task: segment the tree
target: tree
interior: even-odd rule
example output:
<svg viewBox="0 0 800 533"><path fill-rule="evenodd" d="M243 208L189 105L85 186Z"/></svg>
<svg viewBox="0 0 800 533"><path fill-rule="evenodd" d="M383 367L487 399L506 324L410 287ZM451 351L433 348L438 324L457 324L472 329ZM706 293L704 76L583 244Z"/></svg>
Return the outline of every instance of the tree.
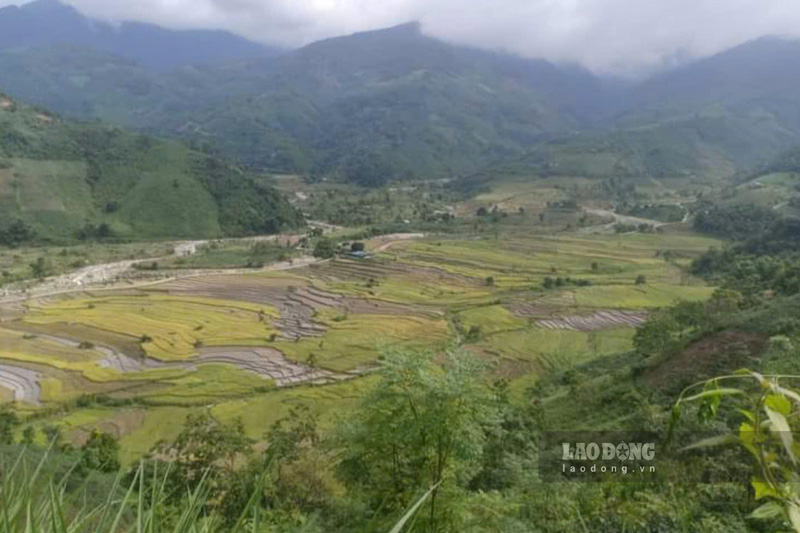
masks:
<svg viewBox="0 0 800 533"><path fill-rule="evenodd" d="M334 257L335 253L335 247L334 242L330 239L324 237L318 240L313 251L314 257L322 259L328 259Z"/></svg>
<svg viewBox="0 0 800 533"><path fill-rule="evenodd" d="M33 278L42 279L50 275L51 269L48 261L43 257L38 257L35 261L30 263L30 267Z"/></svg>
<svg viewBox="0 0 800 533"><path fill-rule="evenodd" d="M9 444L13 443L14 435L15 430L19 424L19 420L15 412L11 410L7 405L0 408L0 444Z"/></svg>
<svg viewBox="0 0 800 533"><path fill-rule="evenodd" d="M233 473L234 461L237 455L250 449L251 440L245 436L241 419L229 424L222 424L207 413L201 414L188 414L185 427L172 444L163 443L157 446L157 453L171 458L182 481L191 485L198 483L206 474L215 479L225 472Z"/></svg>
<svg viewBox="0 0 800 533"><path fill-rule="evenodd" d="M81 465L90 469L106 472L116 472L120 467L118 459L119 444L113 436L107 433L96 430L94 430L82 448Z"/></svg>
<svg viewBox="0 0 800 533"><path fill-rule="evenodd" d="M22 438L21 443L27 445L33 445L35 441L35 430L33 426L28 426L23 430L22 434Z"/></svg>
<svg viewBox="0 0 800 533"><path fill-rule="evenodd" d="M35 232L27 223L20 219L16 219L4 228L0 229L0 243L12 247L16 247L29 242L35 238Z"/></svg>
<svg viewBox="0 0 800 533"><path fill-rule="evenodd" d="M796 378L765 375L745 370L734 376L724 376L696 383L684 389L672 409L671 436L686 404L698 404L697 412L701 420L710 421L718 417L722 419L722 412L733 419L732 428L728 433L704 439L690 446L697 449L735 445L748 453L750 461L750 481L755 497L761 504L749 517L759 520L781 520L783 527L773 527L768 530L789 530L800 533L800 491L796 482L798 473L798 449L794 439L800 429L798 422L800 417L800 391L796 387ZM793 387L785 382L791 380Z"/></svg>
<svg viewBox="0 0 800 533"><path fill-rule="evenodd" d="M637 328L633 341L635 350L644 355L654 355L663 353L672 347L672 335L679 327L669 314L659 314L652 317L644 324Z"/></svg>
<svg viewBox="0 0 800 533"><path fill-rule="evenodd" d="M693 330L702 328L707 323L707 316L705 304L701 302L680 301L669 310L670 314L683 332L684 328Z"/></svg>
<svg viewBox="0 0 800 533"><path fill-rule="evenodd" d="M434 487L427 504L426 517L416 520L423 531L438 531L442 522L456 519L448 505L458 493L457 480L469 477L480 469L479 461L485 439L485 427L495 419L496 410L492 390L484 383L481 363L471 353L460 351L446 351L444 364L436 363L436 354L428 352L409 352L393 351L383 355L380 381L359 406L344 430L345 450L340 469L345 480L350 486L363 488L376 508L383 502L387 505L386 510L395 512L406 507L416 496Z"/></svg>

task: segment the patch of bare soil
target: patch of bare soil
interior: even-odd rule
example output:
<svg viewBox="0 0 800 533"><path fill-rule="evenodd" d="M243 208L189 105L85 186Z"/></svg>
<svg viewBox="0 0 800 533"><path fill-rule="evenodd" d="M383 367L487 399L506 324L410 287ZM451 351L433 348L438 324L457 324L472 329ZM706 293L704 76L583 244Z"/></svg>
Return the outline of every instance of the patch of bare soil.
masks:
<svg viewBox="0 0 800 533"><path fill-rule="evenodd" d="M144 421L145 415L145 410L141 409L127 409L116 412L112 418L77 428L72 433L72 441L75 446L83 446L91 435L94 430L96 430L110 434L119 439L141 426Z"/></svg>
<svg viewBox="0 0 800 533"><path fill-rule="evenodd" d="M306 285L302 280L271 278L248 275L211 275L207 276L187 278L163 283L151 289L170 294L179 294L231 300L236 300L275 306L284 295L289 286Z"/></svg>
<svg viewBox="0 0 800 533"><path fill-rule="evenodd" d="M25 314L25 307L23 302L15 302L12 303L0 305L0 323L5 323L11 321L17 320ZM0 290L0 295L2 294L2 290Z"/></svg>
<svg viewBox="0 0 800 533"><path fill-rule="evenodd" d="M608 310L609 311L598 311L590 315L573 315L569 316L553 317L545 319L537 320L537 325L546 329L557 330L566 330L587 332L624 327L635 327L642 324L647 320L648 314L643 312Z"/></svg>
<svg viewBox="0 0 800 533"><path fill-rule="evenodd" d="M25 368L4 363L0 363L0 386L11 391L15 402L24 402L37 405L41 402L41 374L35 371Z"/></svg>
<svg viewBox="0 0 800 533"><path fill-rule="evenodd" d="M293 362L285 358L281 352L275 349L267 347L211 347L201 349L198 357L191 362L216 363L229 364L241 369L259 374L263 377L271 379L280 387L305 383L323 384L328 383L340 378L338 374L322 369L316 369Z"/></svg>
<svg viewBox="0 0 800 533"><path fill-rule="evenodd" d="M422 233L396 233L394 234L383 235L374 238L369 241L369 247L375 252L383 252L399 242L423 238L426 236Z"/></svg>
<svg viewBox="0 0 800 533"><path fill-rule="evenodd" d="M544 318L551 317L556 309L554 306L542 304L536 301L516 301L506 306L515 315L521 317L539 317Z"/></svg>
<svg viewBox="0 0 800 533"><path fill-rule="evenodd" d="M642 382L647 386L659 389L677 390L695 382L731 372L744 367L752 366L753 360L762 354L766 343L766 337L759 333L724 331L709 335L691 344L682 352L669 357L650 368L641 377Z"/></svg>

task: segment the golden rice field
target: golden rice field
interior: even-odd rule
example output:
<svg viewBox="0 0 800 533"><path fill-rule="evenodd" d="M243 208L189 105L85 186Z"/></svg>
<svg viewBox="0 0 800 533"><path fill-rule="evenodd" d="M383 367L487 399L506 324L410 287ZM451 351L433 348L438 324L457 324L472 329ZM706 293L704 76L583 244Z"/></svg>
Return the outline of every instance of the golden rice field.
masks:
<svg viewBox="0 0 800 533"><path fill-rule="evenodd" d="M458 337L493 365L499 375L511 379L515 398L543 372L566 369L591 359L630 349L634 328L614 317L643 317L650 310L680 300L703 300L714 290L686 274L685 263L718 242L703 237L675 234L635 235L538 235L515 231L501 238L437 237L399 242L367 261L341 259L281 272L216 275L123 290L113 290L28 301L23 315L0 326L0 379L4 368L18 369L6 381L0 380L0 400L17 399L18 410L47 413L31 420L42 440L45 425L60 425L68 437L79 443L95 427L118 436L126 463L144 455L158 440L175 438L187 414L202 409L225 421L241 418L248 434L257 439L296 402L309 403L322 417L323 423L331 424L371 386L383 347L439 348ZM131 404L113 408L93 403L77 408L75 400L85 394L106 396ZM590 285L567 284L546 290L542 284L547 277L589 281ZM635 284L640 275L647 282ZM583 330L570 329L577 322Z"/></svg>
<svg viewBox="0 0 800 533"><path fill-rule="evenodd" d="M204 345L247 344L259 343L277 331L270 327L269 319L277 316L276 310L266 306L242 302L198 298L174 297L155 294L132 296L112 296L97 298L89 297L63 300L55 303L34 305L24 320L33 324L75 323L147 340L140 344L148 356L161 360L184 359L196 353L196 347Z"/></svg>

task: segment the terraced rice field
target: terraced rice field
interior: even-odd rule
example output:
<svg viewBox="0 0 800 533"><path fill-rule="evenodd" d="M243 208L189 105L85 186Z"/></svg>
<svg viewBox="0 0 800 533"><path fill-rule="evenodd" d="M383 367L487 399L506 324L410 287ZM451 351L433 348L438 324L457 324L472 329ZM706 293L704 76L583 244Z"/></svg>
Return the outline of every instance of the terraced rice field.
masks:
<svg viewBox="0 0 800 533"><path fill-rule="evenodd" d="M174 438L187 414L205 408L224 421L241 417L249 434L257 438L296 402L311 403L328 424L371 385L382 347L441 347L456 336L492 363L498 375L510 379L517 395L541 373L570 367L582 361L630 349L635 326L643 322L651 309L682 299L706 299L712 289L687 276L682 265L716 241L689 235L648 235L546 236L516 232L500 239L437 238L378 241L369 244L377 256L370 260L337 259L282 271L204 275L126 289L82 293L29 300L0 324L0 398L30 410L69 404L66 411L31 421L38 429L47 424L61 425L77 443L96 427L119 436L126 462L146 453L158 440ZM133 406L116 409L95 405L79 408L67 402L86 394L135 401ZM589 281L591 285L570 283L544 290L542 281L547 277ZM646 276L646 284L634 284L637 276ZM662 259L664 250L671 251L671 261Z"/></svg>
<svg viewBox="0 0 800 533"><path fill-rule="evenodd" d="M641 312L609 311L599 311L589 315L577 315L551 318L537 321L537 325L550 330L593 331L609 329L616 327L635 327L644 323L647 319L647 313Z"/></svg>

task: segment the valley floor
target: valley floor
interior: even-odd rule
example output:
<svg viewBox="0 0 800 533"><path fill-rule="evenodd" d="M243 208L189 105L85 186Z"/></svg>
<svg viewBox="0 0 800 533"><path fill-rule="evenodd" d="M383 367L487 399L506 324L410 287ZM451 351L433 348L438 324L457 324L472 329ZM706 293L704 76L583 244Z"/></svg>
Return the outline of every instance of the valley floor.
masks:
<svg viewBox="0 0 800 533"><path fill-rule="evenodd" d="M222 421L241 419L248 434L257 439L296 402L310 403L328 425L371 385L381 351L391 347L436 348L456 337L490 363L494 373L509 380L516 396L546 371L567 369L586 361L630 349L634 327L646 320L649 310L681 300L703 300L714 290L684 273L687 262L718 242L686 233L628 234L538 234L523 227L509 227L494 235L441 235L401 234L367 239L368 259L339 257L324 261L300 255L259 268L158 270L152 272L132 268L132 260L84 269L3 298L0 328L0 399L15 400L19 410L39 414L21 427L33 424L41 441L46 425L57 425L78 445L97 427L119 437L126 462L134 461L160 440L175 438L187 413L207 410Z"/></svg>

